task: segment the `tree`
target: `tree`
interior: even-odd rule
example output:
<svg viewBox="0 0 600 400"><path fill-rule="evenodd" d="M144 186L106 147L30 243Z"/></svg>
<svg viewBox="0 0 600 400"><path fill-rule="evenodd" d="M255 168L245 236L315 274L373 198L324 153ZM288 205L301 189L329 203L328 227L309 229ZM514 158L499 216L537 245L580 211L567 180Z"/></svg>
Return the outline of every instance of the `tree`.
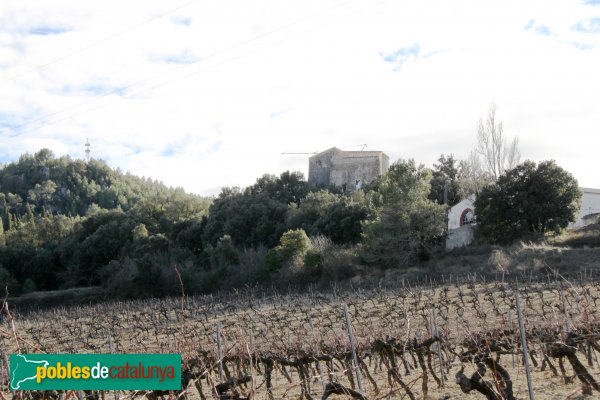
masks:
<svg viewBox="0 0 600 400"><path fill-rule="evenodd" d="M311 248L311 242L303 229L296 229L294 230L289 230L282 234L279 245L269 250L265 258L265 270L270 273L280 269L284 264L300 260L304 261L304 257Z"/></svg>
<svg viewBox="0 0 600 400"><path fill-rule="evenodd" d="M365 222L363 227L364 235L364 247L363 258L370 263L377 263L386 267L405 266L419 259L425 259L429 257L432 250L444 236L446 231L446 206L435 203L427 198L430 192L431 172L422 166L416 166L414 160L399 160L391 166L381 182L379 192L374 194L374 203L379 205L376 220Z"/></svg>
<svg viewBox="0 0 600 400"><path fill-rule="evenodd" d="M211 206L202 237L203 243L215 246L220 238L224 235L229 235L236 246L243 247L255 247L261 245L272 247L277 243L281 235L285 230L285 217L288 209L287 205L272 198L265 193L252 194L226 191L221 193Z"/></svg>
<svg viewBox="0 0 600 400"><path fill-rule="evenodd" d="M298 207L291 205L288 211L286 220L288 229L302 229L312 236L323 235L328 236L334 243L343 244L360 242L362 231L361 223L369 217L364 194L361 190L353 192L350 196L330 193L325 188L307 195Z"/></svg>
<svg viewBox="0 0 600 400"><path fill-rule="evenodd" d="M256 180L255 184L246 188L244 192L248 195L254 195L265 194L271 198L287 205L291 203L299 204L308 192L308 185L302 173L297 171L293 172L285 171L278 177L272 175L266 174Z"/></svg>
<svg viewBox="0 0 600 400"><path fill-rule="evenodd" d="M502 174L496 183L485 187L481 192L476 200L475 205L480 234L492 242L508 242L531 235L540 237L549 232L558 232L567 227L569 223L574 221L582 194L579 189L576 179L569 173L551 161L544 161L537 165L530 160Z"/></svg>
<svg viewBox="0 0 600 400"><path fill-rule="evenodd" d="M458 167L458 178L457 178L459 190L459 197L462 199L474 194L478 193L487 185L494 182L494 178L482 166L481 161L476 151L471 151L467 159L465 160L461 160Z"/></svg>
<svg viewBox="0 0 600 400"><path fill-rule="evenodd" d="M57 189L56 183L51 180L47 180L40 184L36 184L33 189L28 190L28 200L39 208L51 209L52 198Z"/></svg>
<svg viewBox="0 0 600 400"><path fill-rule="evenodd" d="M143 223L140 223L135 226L132 231L132 237L134 241L139 241L148 238L149 234L149 233L146 227Z"/></svg>
<svg viewBox="0 0 600 400"><path fill-rule="evenodd" d="M495 113L496 115L496 105L493 103L488 113L487 119L484 121L480 119L478 127L478 140L476 150L477 154L483 158L483 163L486 170L496 179L507 170L512 168L518 164L520 160L520 152L518 148L518 138L514 138L509 146L506 144L506 140L503 134L503 126L502 122L496 122Z"/></svg>
<svg viewBox="0 0 600 400"><path fill-rule="evenodd" d="M239 264L239 254L232 241L230 236L225 235L219 239L216 246L214 248L210 247L209 249L209 253L211 265L214 269L222 269L231 266Z"/></svg>
<svg viewBox="0 0 600 400"><path fill-rule="evenodd" d="M456 160L454 159L453 155L445 156L443 153L438 160L439 164L434 164L433 175L430 183L431 185L431 190L428 197L429 199L438 203L439 204L447 204L448 206L452 206L458 203L461 199L458 178L459 173Z"/></svg>
<svg viewBox="0 0 600 400"><path fill-rule="evenodd" d="M6 242L4 231L3 223L1 219L0 220L0 247L1 247L5 246Z"/></svg>

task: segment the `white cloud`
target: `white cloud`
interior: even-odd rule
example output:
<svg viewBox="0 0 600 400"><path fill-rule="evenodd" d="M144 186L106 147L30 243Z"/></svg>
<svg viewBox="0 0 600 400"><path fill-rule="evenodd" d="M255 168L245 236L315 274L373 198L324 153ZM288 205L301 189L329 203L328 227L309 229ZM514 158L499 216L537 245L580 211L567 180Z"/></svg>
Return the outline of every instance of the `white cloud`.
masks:
<svg viewBox="0 0 600 400"><path fill-rule="evenodd" d="M393 159L409 156L430 166L444 152L463 158L474 145L477 119L485 115L491 102L495 101L507 135L519 135L524 157L538 160L554 158L586 186L600 187L600 182L591 167L599 147L597 94L600 89L600 34L591 29L600 13L599 7L575 1L494 2L490 1L426 1L415 3L370 0L336 1L203 1L169 5L177 11L158 17L170 9L162 1L106 1L92 8L73 0L49 3L41 1L3 5L0 21L17 21L0 25L0 103L2 154L4 160L49 146L57 153L83 157L85 137L91 138L93 156L105 159L112 165L202 194L213 194L222 186L246 186L264 173L278 174L287 169L307 171L307 156L281 155L283 151L308 152L367 143L369 149L382 149ZM52 116L14 131L6 127L48 115ZM44 35L28 33L32 27L57 31ZM385 62L385 56L395 54L395 63ZM45 68L23 74L43 64Z"/></svg>

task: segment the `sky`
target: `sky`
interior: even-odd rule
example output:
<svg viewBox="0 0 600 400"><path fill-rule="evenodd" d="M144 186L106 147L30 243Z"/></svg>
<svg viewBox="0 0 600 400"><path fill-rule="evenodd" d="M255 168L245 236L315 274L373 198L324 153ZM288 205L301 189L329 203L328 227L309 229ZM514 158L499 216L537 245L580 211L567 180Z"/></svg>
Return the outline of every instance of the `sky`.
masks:
<svg viewBox="0 0 600 400"><path fill-rule="evenodd" d="M463 160L476 145L478 123L494 102L508 140L518 136L522 158L537 161L552 159L575 176L581 186L600 188L597 163L600 146L600 0L439 1L353 0L214 0L104 0L100 3L83 0L22 0L0 2L0 163L15 161L21 154L49 147L58 156L85 157L85 142L89 139L92 157L103 159L113 167L203 195L217 195L223 186L248 186L265 173L278 175L285 170L308 172L308 154L281 154L319 152L334 146L347 150L382 150L393 161L407 157L431 167L443 153Z"/></svg>

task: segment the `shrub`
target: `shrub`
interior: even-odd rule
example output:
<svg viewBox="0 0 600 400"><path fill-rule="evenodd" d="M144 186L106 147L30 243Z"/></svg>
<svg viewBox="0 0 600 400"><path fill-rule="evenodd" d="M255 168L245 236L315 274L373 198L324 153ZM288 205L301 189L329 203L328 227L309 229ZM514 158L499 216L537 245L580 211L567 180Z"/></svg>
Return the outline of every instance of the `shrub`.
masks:
<svg viewBox="0 0 600 400"><path fill-rule="evenodd" d="M304 266L309 270L313 272L320 271L322 267L324 262L324 258L322 254L318 250L314 249L310 249L304 256Z"/></svg>
<svg viewBox="0 0 600 400"><path fill-rule="evenodd" d="M309 249L311 245L310 240L303 229L297 229L293 230L289 230L282 235L280 240L280 244L281 250L286 258L288 259L296 255L304 255Z"/></svg>
<svg viewBox="0 0 600 400"><path fill-rule="evenodd" d="M217 269L221 268L225 268L230 266L239 264L239 255L237 250L234 245L230 236L228 235L224 235L219 239L215 248L208 248L211 263L212 267Z"/></svg>
<svg viewBox="0 0 600 400"><path fill-rule="evenodd" d="M23 290L22 288L23 293L30 293L36 291L37 289L35 282L32 279L28 278L27 278L24 283L23 286Z"/></svg>
<svg viewBox="0 0 600 400"><path fill-rule="evenodd" d="M281 249L281 246L277 246L274 248L269 250L266 255L264 263L266 272L271 273L278 270L283 264L285 258Z"/></svg>
<svg viewBox="0 0 600 400"><path fill-rule="evenodd" d="M265 257L265 270L269 273L279 270L282 267L287 264L298 264L302 265L304 261L304 257L311 247L311 242L303 229L297 229L293 230L289 230L282 235L280 241L280 245L273 248L268 251Z"/></svg>

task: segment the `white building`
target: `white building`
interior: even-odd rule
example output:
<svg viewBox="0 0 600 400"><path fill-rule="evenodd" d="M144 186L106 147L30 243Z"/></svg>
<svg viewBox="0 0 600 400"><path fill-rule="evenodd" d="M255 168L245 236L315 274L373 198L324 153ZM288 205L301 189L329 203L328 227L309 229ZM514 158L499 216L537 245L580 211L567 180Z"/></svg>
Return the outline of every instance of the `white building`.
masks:
<svg viewBox="0 0 600 400"><path fill-rule="evenodd" d="M456 229L464 225L474 223L475 212L474 214L475 206L474 208L475 195L472 195L465 199L464 199L452 207L450 209L448 215L448 231Z"/></svg>
<svg viewBox="0 0 600 400"><path fill-rule="evenodd" d="M582 192L581 207L577 218L575 222L570 224L568 228L579 228L588 225L597 221L600 213L600 189L587 188L579 187Z"/></svg>
<svg viewBox="0 0 600 400"><path fill-rule="evenodd" d="M472 195L450 208L448 215L448 235L446 243L446 247L448 250L470 244L474 239L473 231L475 219L475 206L474 208L475 195ZM582 227L597 222L600 215L600 189L585 188L580 187L582 194L580 210L575 222L569 224L568 229L573 229Z"/></svg>
<svg viewBox="0 0 600 400"><path fill-rule="evenodd" d="M468 245L473 241L474 237L475 207L474 208L475 195L472 195L450 208L448 215L448 234L446 242L446 246L447 250Z"/></svg>

